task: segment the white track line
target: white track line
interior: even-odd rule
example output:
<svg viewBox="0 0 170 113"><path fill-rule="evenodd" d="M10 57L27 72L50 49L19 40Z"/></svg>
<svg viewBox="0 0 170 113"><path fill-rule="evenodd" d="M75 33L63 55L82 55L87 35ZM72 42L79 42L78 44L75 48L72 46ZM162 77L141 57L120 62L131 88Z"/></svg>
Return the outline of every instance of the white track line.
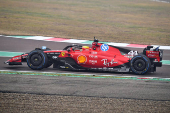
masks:
<svg viewBox="0 0 170 113"><path fill-rule="evenodd" d="M0 36L9 37L16 38L29 39L36 40L47 41L58 42L73 43L82 43L90 40L83 40L75 39L71 39L60 41L47 40L53 38L56 38L54 37L37 36L32 36L28 37L30 36L26 37L18 36L19 37L15 36L17 37L9 36L0 35ZM132 44L124 43L119 43L109 42L105 42L109 45L117 46L124 47L132 47L130 46L128 46ZM165 46L155 45L151 45L153 46L157 46L155 47L160 46L160 49L166 50L170 50L170 46ZM133 45L132 48L145 48L139 44L135 44ZM137 46L135 47L134 45L135 45Z"/></svg>
<svg viewBox="0 0 170 113"><path fill-rule="evenodd" d="M85 74L71 73L64 73L50 72L44 72L30 71L21 71L7 70L0 70L0 72L9 72L7 71L12 72L24 72L37 73L50 73L63 74L69 74L82 75L90 75L88 76L92 75L99 76L108 77L106 76L110 77L108 76L119 77L123 77L132 78L130 77L139 78L143 78L143 79L147 78L152 79L156 78L161 79L170 79L170 78L166 78L156 77L150 77L144 76L146 77L136 76L124 76L110 75L105 75L107 74L102 75L98 75L93 73L91 74Z"/></svg>

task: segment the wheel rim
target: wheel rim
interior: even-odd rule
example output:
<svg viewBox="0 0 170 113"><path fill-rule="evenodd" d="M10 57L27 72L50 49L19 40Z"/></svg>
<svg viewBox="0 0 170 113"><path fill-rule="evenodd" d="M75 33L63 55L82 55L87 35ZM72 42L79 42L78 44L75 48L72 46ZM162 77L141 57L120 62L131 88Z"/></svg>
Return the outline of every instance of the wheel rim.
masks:
<svg viewBox="0 0 170 113"><path fill-rule="evenodd" d="M146 67L146 62L144 60L140 59L139 59L134 62L134 66L135 70L139 71L143 71Z"/></svg>
<svg viewBox="0 0 170 113"><path fill-rule="evenodd" d="M39 66L41 64L43 60L41 55L39 54L35 54L31 56L30 63L34 66Z"/></svg>

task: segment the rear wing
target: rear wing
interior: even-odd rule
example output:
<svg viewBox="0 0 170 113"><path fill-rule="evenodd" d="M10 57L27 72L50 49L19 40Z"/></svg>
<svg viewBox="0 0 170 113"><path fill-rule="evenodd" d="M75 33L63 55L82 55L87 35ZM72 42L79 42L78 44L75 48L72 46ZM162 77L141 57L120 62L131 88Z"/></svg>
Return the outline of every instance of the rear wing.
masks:
<svg viewBox="0 0 170 113"><path fill-rule="evenodd" d="M153 59L154 59L159 62L162 61L163 54L163 50L160 50L159 47L156 47L156 48L153 46L148 46L143 50L143 54L145 54L148 58Z"/></svg>

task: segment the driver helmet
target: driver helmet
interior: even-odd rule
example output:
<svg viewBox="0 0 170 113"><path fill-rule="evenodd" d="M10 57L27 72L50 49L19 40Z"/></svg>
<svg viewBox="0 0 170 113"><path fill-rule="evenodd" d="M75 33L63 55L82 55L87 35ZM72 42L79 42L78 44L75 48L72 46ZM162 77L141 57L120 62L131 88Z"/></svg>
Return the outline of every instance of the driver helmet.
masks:
<svg viewBox="0 0 170 113"><path fill-rule="evenodd" d="M82 46L82 49L89 49L89 46Z"/></svg>

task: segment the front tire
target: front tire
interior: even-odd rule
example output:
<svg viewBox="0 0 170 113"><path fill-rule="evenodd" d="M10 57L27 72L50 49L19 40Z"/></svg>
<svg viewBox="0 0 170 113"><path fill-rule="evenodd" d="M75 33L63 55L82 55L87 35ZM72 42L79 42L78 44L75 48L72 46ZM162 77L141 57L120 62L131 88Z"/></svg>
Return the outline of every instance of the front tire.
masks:
<svg viewBox="0 0 170 113"><path fill-rule="evenodd" d="M28 55L27 62L28 67L29 67L34 70L40 70L46 67L47 63L48 63L48 59L47 56L43 51L39 50L35 50L31 51Z"/></svg>
<svg viewBox="0 0 170 113"><path fill-rule="evenodd" d="M49 68L53 63L48 57L48 62L44 68ZM47 51L52 49L49 48L43 49L39 48L35 48L35 50Z"/></svg>
<svg viewBox="0 0 170 113"><path fill-rule="evenodd" d="M141 55L134 56L131 60L130 63L130 68L132 72L136 74L141 75L145 74L150 71L151 67L151 63L149 58L144 55L141 54Z"/></svg>

